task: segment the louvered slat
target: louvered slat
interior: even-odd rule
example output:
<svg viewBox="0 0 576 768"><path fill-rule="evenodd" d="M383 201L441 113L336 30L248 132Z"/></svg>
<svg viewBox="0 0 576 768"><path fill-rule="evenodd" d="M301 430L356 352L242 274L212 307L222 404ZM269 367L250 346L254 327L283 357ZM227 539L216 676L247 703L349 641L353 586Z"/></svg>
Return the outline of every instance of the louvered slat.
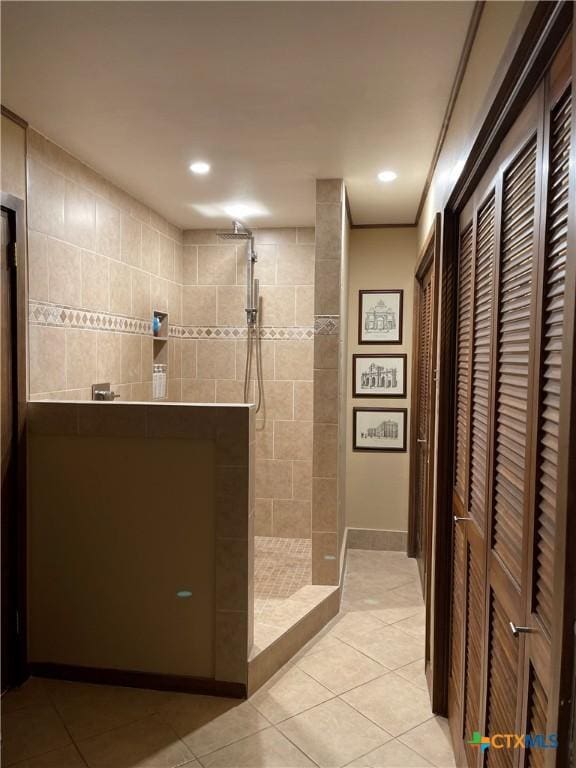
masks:
<svg viewBox="0 0 576 768"><path fill-rule="evenodd" d="M535 672L531 667L531 677L529 693L528 718L528 733L532 736L538 735L546 737L547 732L547 713L548 701L546 692ZM528 758L528 768L544 768L546 751L540 748L536 748L527 750Z"/></svg>
<svg viewBox="0 0 576 768"><path fill-rule="evenodd" d="M486 503L487 456L490 392L489 379L491 360L492 315L493 295L493 268L495 237L495 203L493 195L479 213L477 222L476 255L473 333L471 438L470 451L470 512L482 531L484 528Z"/></svg>
<svg viewBox="0 0 576 768"><path fill-rule="evenodd" d="M516 582L520 584L522 564L523 513L524 506L527 424L532 278L534 251L534 225L536 170L536 140L534 139L519 155L505 174L503 192L501 249L500 259L499 314L495 431L493 546Z"/></svg>
<svg viewBox="0 0 576 768"><path fill-rule="evenodd" d="M463 601L464 589L464 576L465 554L463 529L457 527L454 532L453 555L453 570L451 632L451 657L450 670L453 683L453 690L459 705L460 693L460 685L462 670L461 649L464 627Z"/></svg>
<svg viewBox="0 0 576 768"><path fill-rule="evenodd" d="M515 733L516 728L515 719L516 707L518 663L518 643L511 633L506 613L493 592L491 596L490 624L489 665L488 708L487 715L488 735ZM488 768L511 768L514 760L514 749L488 749L486 753Z"/></svg>
<svg viewBox="0 0 576 768"><path fill-rule="evenodd" d="M472 251L473 240L472 231L472 223L462 233L460 241L459 275L458 282L458 321L457 344L457 369L456 392L457 403L456 422L456 450L455 487L463 503L466 485L467 460L468 424L468 411L469 405L468 391L470 371L470 339L472 319Z"/></svg>
<svg viewBox="0 0 576 768"><path fill-rule="evenodd" d="M556 516L558 449L559 393L563 339L562 331L563 327L568 218L569 161L571 117L571 93L567 92L551 114L549 172L549 195L546 234L546 250L543 305L541 391L541 409L538 453L538 496L535 525L534 572L534 609L548 634L551 635L553 598L553 559Z"/></svg>
<svg viewBox="0 0 576 768"><path fill-rule="evenodd" d="M468 735L479 729L480 717L480 690L482 659L482 645L484 586L483 568L472 548L468 546L467 560L468 578L467 586L466 633L464 715L464 733L466 741L466 750L470 766L474 764L477 758L477 748L467 743L469 739Z"/></svg>

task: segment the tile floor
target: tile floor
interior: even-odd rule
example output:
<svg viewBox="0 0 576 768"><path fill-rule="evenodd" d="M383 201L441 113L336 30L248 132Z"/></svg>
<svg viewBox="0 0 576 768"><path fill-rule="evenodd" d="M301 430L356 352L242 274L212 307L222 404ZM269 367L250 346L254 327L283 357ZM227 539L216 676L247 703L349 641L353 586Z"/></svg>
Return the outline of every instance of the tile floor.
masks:
<svg viewBox="0 0 576 768"><path fill-rule="evenodd" d="M259 600L255 599L254 627L253 646L249 658L256 656L268 646L278 639L328 597L339 588L338 587L307 584L288 597L275 599L270 598L266 599L264 607L259 605Z"/></svg>
<svg viewBox="0 0 576 768"><path fill-rule="evenodd" d="M32 679L2 701L2 765L23 768L260 768L338 767L371 768L448 768L454 765L446 721L431 714L423 671L423 609L414 562L399 553L350 550L341 612L329 625L247 702L226 699Z"/></svg>
<svg viewBox="0 0 576 768"><path fill-rule="evenodd" d="M254 548L254 644L250 654L252 658L277 639L317 604L322 601L331 590L311 585L312 569L312 548L311 539L301 538L266 537L256 536Z"/></svg>
<svg viewBox="0 0 576 768"><path fill-rule="evenodd" d="M254 596L261 606L265 607L266 600L273 599L287 598L304 586L311 584L311 574L312 548L311 539L299 538L265 537L256 536L254 546Z"/></svg>

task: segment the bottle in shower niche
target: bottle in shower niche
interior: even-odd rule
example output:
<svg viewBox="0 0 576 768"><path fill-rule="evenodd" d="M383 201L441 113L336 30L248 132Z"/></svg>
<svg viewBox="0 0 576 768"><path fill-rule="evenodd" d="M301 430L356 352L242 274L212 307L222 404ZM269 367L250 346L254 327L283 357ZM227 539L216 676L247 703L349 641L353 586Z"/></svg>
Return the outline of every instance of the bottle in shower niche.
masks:
<svg viewBox="0 0 576 768"><path fill-rule="evenodd" d="M153 390L153 400L161 400L166 398L167 390L167 366L164 364L154 364L153 369L153 380L152 384Z"/></svg>
<svg viewBox="0 0 576 768"><path fill-rule="evenodd" d="M158 364L153 364L152 392L153 400L159 400L158 391L158 383L159 373L158 368L159 368Z"/></svg>

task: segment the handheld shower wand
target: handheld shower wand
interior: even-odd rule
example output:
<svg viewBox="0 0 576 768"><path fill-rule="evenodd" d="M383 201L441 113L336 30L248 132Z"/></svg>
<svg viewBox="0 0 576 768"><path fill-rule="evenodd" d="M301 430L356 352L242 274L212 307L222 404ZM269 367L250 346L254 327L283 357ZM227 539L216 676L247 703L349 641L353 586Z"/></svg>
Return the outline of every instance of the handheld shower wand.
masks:
<svg viewBox="0 0 576 768"><path fill-rule="evenodd" d="M257 260L257 256L254 246L254 237L252 232L244 223L234 219L232 231L217 232L219 237L226 240L242 240L247 241L246 256L246 304L245 308L247 324L247 344L244 389L244 402L248 402L252 362L252 351L253 343L256 343L256 376L258 387L257 412L261 409L263 395L259 314L259 280L254 277L254 266Z"/></svg>

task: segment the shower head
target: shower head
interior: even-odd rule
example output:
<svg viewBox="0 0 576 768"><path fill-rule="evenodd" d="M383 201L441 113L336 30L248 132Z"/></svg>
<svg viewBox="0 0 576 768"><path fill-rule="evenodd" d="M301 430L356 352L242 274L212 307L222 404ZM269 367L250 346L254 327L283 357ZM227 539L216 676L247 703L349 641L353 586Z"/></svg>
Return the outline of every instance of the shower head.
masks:
<svg viewBox="0 0 576 768"><path fill-rule="evenodd" d="M235 240L248 240L253 237L253 233L248 227L236 219L233 223L233 230L220 231L216 234L222 239Z"/></svg>

